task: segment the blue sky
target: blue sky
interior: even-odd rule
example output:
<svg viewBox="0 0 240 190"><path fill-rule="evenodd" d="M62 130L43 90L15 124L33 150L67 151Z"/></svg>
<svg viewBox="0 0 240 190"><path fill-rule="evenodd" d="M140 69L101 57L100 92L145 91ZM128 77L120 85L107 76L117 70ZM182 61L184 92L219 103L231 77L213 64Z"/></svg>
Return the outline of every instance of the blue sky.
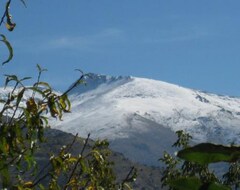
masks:
<svg viewBox="0 0 240 190"><path fill-rule="evenodd" d="M16 29L11 34L1 27L1 33L5 34L13 45L15 52L13 61L1 69L0 73L14 74L37 77L36 63L49 70L44 74L44 78L57 89L62 90L66 89L79 75L74 69L80 69L84 71L110 75L129 75L157 79L187 87L222 94L240 96L240 1L210 0L178 0L114 0L37 0L27 1L27 9L18 0L11 7L13 19L17 24ZM0 58L6 56L6 52L1 48L2 53Z"/></svg>

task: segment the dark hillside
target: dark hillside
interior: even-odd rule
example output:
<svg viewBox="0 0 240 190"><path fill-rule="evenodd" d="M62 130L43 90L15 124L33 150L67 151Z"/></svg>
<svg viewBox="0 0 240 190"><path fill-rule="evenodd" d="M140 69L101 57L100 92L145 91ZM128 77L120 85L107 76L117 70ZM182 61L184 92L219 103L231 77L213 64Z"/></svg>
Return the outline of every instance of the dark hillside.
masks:
<svg viewBox="0 0 240 190"><path fill-rule="evenodd" d="M161 172L160 168L147 166L138 164L131 161L127 159L121 154L116 152L112 152L110 159L115 163L114 167L114 171L115 171L119 181L123 180L126 176L130 170L133 165L136 169L137 167L138 175L137 179L133 185L134 189L139 189L153 190L162 189L160 180L161 178ZM57 153L63 145L70 144L75 136L58 130L52 129L46 129L46 136L47 142L42 144L40 150L36 153L38 163L40 164L39 169L47 164L49 156L48 155L52 153ZM83 147L84 139L78 138L72 149L71 153L76 155L80 153ZM93 140L88 143L90 144L86 149L86 152L89 151L91 144L93 144Z"/></svg>

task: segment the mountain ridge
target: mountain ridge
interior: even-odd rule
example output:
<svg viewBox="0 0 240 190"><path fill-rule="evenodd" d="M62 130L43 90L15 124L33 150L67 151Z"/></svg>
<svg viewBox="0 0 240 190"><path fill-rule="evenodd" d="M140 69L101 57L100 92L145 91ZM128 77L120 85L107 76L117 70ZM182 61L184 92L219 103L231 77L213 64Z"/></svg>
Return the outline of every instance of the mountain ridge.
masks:
<svg viewBox="0 0 240 190"><path fill-rule="evenodd" d="M52 122L55 128L75 134L76 132L85 137L89 132L94 139L99 139L107 138L114 146L114 150L123 153L128 157L145 164L155 165L159 165L158 159L155 153L160 154L159 150L163 150L164 144L168 144L169 148L174 141L174 133L178 130L183 130L191 134L195 142L211 142L227 144L233 143L240 143L238 136L240 132L240 98L218 95L211 93L205 93L201 91L185 88L180 86L157 80L132 77L115 77L93 74L85 76L86 85L79 85L69 96L72 103L72 113L65 115L62 122ZM144 151L149 158L144 158L132 155L132 151L140 151L135 155L144 155ZM140 148L136 149L136 143L144 145ZM120 145L124 142L128 146L124 148ZM163 133L164 129L168 132ZM154 151L151 147L155 147Z"/></svg>

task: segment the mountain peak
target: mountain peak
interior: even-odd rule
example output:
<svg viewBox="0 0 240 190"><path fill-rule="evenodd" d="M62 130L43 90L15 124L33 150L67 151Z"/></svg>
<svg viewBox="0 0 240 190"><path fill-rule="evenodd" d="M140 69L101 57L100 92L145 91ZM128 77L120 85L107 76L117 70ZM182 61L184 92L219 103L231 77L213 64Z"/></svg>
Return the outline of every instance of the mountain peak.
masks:
<svg viewBox="0 0 240 190"><path fill-rule="evenodd" d="M92 79L96 79L107 80L105 81L110 80L117 80L125 78L133 78L130 76L120 76L122 75L118 76L114 76L101 74L91 73L92 72L88 73L87 73L84 78L87 79L91 78Z"/></svg>
<svg viewBox="0 0 240 190"><path fill-rule="evenodd" d="M118 85L125 83L132 80L134 78L130 76L116 76L118 77L113 76L100 74L92 73L86 73L83 79L84 81L84 85L80 85L74 89L73 90L71 93L72 94L78 94L85 93L85 92L93 90L101 86L111 85L112 87Z"/></svg>
<svg viewBox="0 0 240 190"><path fill-rule="evenodd" d="M144 155L153 155L152 160L146 160L145 163L152 163L157 164L157 155L161 154L159 147L164 145L169 138L172 139L175 131L184 130L193 136L193 140L197 142L211 142L228 144L233 142L240 143L239 137L240 131L240 98L235 98L227 96L221 96L190 89L165 82L149 79L133 77L115 77L90 73L85 77L86 85L79 85L70 96L72 104L72 113L65 115L61 123L54 123L56 128L73 133L78 133L84 135L91 133L92 138L109 139L116 151L122 152L140 162L143 161L142 156L135 151L144 152Z"/></svg>

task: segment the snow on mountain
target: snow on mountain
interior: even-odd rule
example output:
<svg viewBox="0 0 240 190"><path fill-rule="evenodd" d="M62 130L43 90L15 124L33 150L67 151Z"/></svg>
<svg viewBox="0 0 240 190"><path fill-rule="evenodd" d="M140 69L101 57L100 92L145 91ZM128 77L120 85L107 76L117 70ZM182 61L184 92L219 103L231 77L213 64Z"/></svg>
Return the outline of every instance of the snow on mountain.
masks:
<svg viewBox="0 0 240 190"><path fill-rule="evenodd" d="M73 134L77 133L81 136L86 136L90 132L93 139L101 139L106 138L110 140L112 148L117 151L121 152L130 158L143 163L158 165L157 159L162 155L163 150L169 149L175 138L174 132L178 130L184 130L188 132L193 136L193 140L197 142L207 141L221 143L240 143L239 137L240 131L240 98L225 96L221 96L185 88L164 82L148 79L132 77L113 77L101 75L91 74L87 77L85 77L86 85L80 85L69 95L72 103L72 113L66 114L61 122L57 121L53 121L53 127Z"/></svg>

